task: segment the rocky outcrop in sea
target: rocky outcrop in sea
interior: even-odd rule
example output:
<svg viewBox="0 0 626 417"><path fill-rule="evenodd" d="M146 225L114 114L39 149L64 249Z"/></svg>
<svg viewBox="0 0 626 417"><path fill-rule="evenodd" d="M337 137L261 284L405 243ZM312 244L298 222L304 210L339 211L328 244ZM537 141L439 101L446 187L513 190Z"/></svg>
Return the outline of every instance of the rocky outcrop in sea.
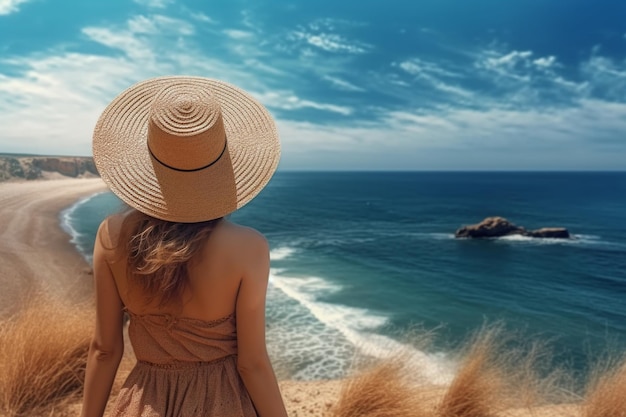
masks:
<svg viewBox="0 0 626 417"><path fill-rule="evenodd" d="M502 217L488 217L479 223L459 228L455 233L455 238L490 238L517 235L536 238L556 238L567 239L572 237L566 228L556 227L547 227L534 230L527 230L523 227L517 226L506 219Z"/></svg>

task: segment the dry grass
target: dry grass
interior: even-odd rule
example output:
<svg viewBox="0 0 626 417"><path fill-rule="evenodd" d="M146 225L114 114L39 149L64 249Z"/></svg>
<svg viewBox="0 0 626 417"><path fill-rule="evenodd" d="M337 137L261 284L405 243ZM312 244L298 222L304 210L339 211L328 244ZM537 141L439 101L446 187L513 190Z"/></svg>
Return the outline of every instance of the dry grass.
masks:
<svg viewBox="0 0 626 417"><path fill-rule="evenodd" d="M394 359L385 361L345 381L342 387L338 401L330 413L334 417L395 417L420 416L419 411L421 410L419 398L415 394L414 389L404 376L402 368L404 362Z"/></svg>
<svg viewBox="0 0 626 417"><path fill-rule="evenodd" d="M507 407L503 403L505 399L506 376L502 364L495 359L496 339L499 331L491 330L483 330L471 343L468 350L454 379L448 388L438 407L438 416L445 417L489 417L496 416L499 411Z"/></svg>
<svg viewBox="0 0 626 417"><path fill-rule="evenodd" d="M599 417L626 417L626 357L620 362L606 362L604 368L599 368L578 411L571 403L575 402L567 380L558 372L546 375L537 371L550 367L548 350L543 346L518 344L497 325L481 329L459 354L458 367L453 380L447 386L427 386L427 381L419 377L421 362L415 362L410 353L402 352L380 362L363 361L359 364L364 371L344 380L337 401L327 415L334 417L500 417L504 416ZM17 315L0 322L0 416L12 417L35 416L55 417L76 415L79 409L86 360L93 323L93 309L87 306L70 306L37 296ZM132 349L128 349L120 367L111 398L115 396L122 382L134 364ZM320 410L315 415L321 416L325 410Z"/></svg>
<svg viewBox="0 0 626 417"><path fill-rule="evenodd" d="M603 371L599 372L593 383L591 384L582 406L582 417L626 417L626 357L619 363L609 363Z"/></svg>
<svg viewBox="0 0 626 417"><path fill-rule="evenodd" d="M412 377L420 372L416 365L407 360L411 354L402 354L379 363L345 382L336 406L333 410L332 417L393 417L397 416L428 417L493 417L509 415L512 409L516 415L535 415L535 410L544 405L570 403L573 399L562 373L540 374L538 370L547 366L550 358L549 352L544 346L524 344L507 336L500 325L483 327L468 343L465 349L460 352L457 371L449 385L437 387L425 385L423 380ZM584 417L606 417L591 415Z"/></svg>
<svg viewBox="0 0 626 417"><path fill-rule="evenodd" d="M84 372L93 324L93 315L87 306L69 306L42 296L37 296L32 298L21 312L14 316L0 322L0 414L8 417L61 415L64 405L77 399L82 389L84 377Z"/></svg>
<svg viewBox="0 0 626 417"><path fill-rule="evenodd" d="M508 410L527 410L530 416L534 410L543 405L569 403L575 399L571 389L572 382L568 374L558 369L545 374L545 369L553 369L550 352L546 345L524 342L521 337L506 332L501 324L496 324L481 328L464 349L459 369L441 401L438 408L438 417L492 417L506 415Z"/></svg>

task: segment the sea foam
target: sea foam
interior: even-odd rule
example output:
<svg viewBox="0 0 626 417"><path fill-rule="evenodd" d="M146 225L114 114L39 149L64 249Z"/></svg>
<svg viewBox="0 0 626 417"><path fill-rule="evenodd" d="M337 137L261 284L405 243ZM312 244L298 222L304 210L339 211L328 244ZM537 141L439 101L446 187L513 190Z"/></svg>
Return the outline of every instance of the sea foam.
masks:
<svg viewBox="0 0 626 417"><path fill-rule="evenodd" d="M300 362L291 364L297 368L293 377L301 379L334 378L343 377L358 356L366 356L384 360L401 353L411 366L417 366L421 376L431 383L446 383L453 377L454 364L442 354L428 354L375 331L388 323L389 317L366 309L347 306L322 301L324 297L342 290L341 286L320 277L312 276L300 277L286 275L287 270L272 268L270 280L272 284L271 290L278 290L292 301L285 309L290 311L291 321L282 323L284 333L279 355L289 360L285 355ZM283 247L272 252L282 254L281 261L296 252L293 248ZM299 337L289 333L304 333L309 337ZM275 293L273 297L277 302L281 297ZM297 302L301 309L294 308L293 301ZM326 353L319 357L319 352Z"/></svg>
<svg viewBox="0 0 626 417"><path fill-rule="evenodd" d="M77 224L76 214L77 210L93 199L107 192L105 191L90 195L77 201L77 202L60 212L60 224L62 229L71 237L70 242L75 245L80 254L89 262L91 262L91 258L90 251L82 244L81 239L84 235L77 230L76 222Z"/></svg>

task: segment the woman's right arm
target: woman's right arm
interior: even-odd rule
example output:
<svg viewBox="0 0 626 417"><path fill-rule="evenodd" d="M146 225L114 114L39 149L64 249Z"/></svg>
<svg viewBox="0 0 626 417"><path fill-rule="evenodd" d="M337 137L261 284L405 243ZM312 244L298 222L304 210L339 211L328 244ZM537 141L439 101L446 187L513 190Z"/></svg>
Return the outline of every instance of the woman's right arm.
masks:
<svg viewBox="0 0 626 417"><path fill-rule="evenodd" d="M246 241L246 268L241 282L237 299L236 314L237 323L238 357L237 366L242 379L260 417L288 417L285 408L274 372L267 353L265 337L265 306L266 294L269 276L269 245L263 236L256 232L250 231L250 236Z"/></svg>

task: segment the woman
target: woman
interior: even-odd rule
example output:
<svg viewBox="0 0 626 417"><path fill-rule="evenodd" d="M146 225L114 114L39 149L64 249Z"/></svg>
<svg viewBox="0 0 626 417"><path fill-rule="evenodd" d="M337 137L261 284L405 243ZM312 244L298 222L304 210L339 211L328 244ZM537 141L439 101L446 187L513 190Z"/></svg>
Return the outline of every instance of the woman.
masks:
<svg viewBox="0 0 626 417"><path fill-rule="evenodd" d="M130 315L129 335L138 362L129 375L112 409L112 416L245 416L278 417L287 416L265 346L265 299L269 270L269 248L261 233L230 222L223 218L254 198L269 181L278 164L280 149L275 125L267 110L247 93L227 83L198 77L162 77L138 83L117 96L102 113L94 132L93 150L96 166L107 186L132 209L105 219L98 230L93 257L96 301L96 326L88 357L82 417L102 416L123 351L123 311Z"/></svg>

